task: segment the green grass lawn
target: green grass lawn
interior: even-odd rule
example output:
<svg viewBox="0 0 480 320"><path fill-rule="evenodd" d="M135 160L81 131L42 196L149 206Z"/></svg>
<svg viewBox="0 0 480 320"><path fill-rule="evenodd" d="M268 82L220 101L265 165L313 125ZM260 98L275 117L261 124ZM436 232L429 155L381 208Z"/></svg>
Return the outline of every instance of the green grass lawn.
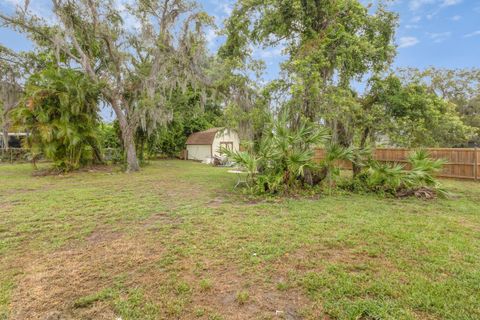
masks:
<svg viewBox="0 0 480 320"><path fill-rule="evenodd" d="M0 165L0 319L206 319L480 319L480 183L443 180L446 189L455 194L454 198L430 201L384 198L373 195L340 194L312 199L249 199L231 190L236 177L222 169L185 161L155 161L138 173L126 174L113 170L97 170L58 176L32 177L30 165Z"/></svg>

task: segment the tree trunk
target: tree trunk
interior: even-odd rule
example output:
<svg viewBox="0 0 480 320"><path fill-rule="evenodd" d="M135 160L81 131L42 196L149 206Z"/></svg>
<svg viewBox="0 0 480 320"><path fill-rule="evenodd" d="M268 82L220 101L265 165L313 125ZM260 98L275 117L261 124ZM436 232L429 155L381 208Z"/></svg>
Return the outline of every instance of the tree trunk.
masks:
<svg viewBox="0 0 480 320"><path fill-rule="evenodd" d="M119 105L120 100L115 97L110 97L110 102L119 122L119 125L122 135L123 146L126 154L127 166L127 172L139 171L140 167L136 152L134 137L134 133L132 129L129 125L126 117Z"/></svg>
<svg viewBox="0 0 480 320"><path fill-rule="evenodd" d="M336 143L337 143L341 146L347 148L351 146L353 137L349 134L347 129L343 122L339 120L337 120L336 127L334 130L336 130L336 136L337 138Z"/></svg>
<svg viewBox="0 0 480 320"><path fill-rule="evenodd" d="M6 150L8 150L9 146L8 127L7 123L4 122L2 131L3 147Z"/></svg>
<svg viewBox="0 0 480 320"><path fill-rule="evenodd" d="M133 133L131 129L127 126L126 130L122 128L121 124L120 127L122 131L122 136L127 158L127 172L139 171L140 167L139 166L138 158L137 158L135 145Z"/></svg>
<svg viewBox="0 0 480 320"><path fill-rule="evenodd" d="M370 133L370 128L368 127L366 127L362 133L360 144L360 149L362 150L365 148L367 139ZM353 172L353 176L354 178L359 174L361 170L361 166L355 163L358 162L358 159L356 158L352 166Z"/></svg>

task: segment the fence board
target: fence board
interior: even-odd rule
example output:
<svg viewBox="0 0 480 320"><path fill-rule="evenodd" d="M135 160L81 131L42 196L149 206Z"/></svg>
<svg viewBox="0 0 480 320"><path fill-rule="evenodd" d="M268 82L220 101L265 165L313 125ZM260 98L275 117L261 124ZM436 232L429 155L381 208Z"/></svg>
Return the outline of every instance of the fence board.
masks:
<svg viewBox="0 0 480 320"><path fill-rule="evenodd" d="M480 150L476 148L426 148L432 158L445 160L446 162L442 170L438 175L440 177L444 177L464 179L479 180L480 178ZM402 148L378 148L374 150L373 157L377 161L403 164L407 162L408 155L413 151L412 149ZM315 160L320 161L324 158L325 151L319 148L315 150ZM343 161L338 161L337 165L344 169L351 169L353 165L349 162Z"/></svg>

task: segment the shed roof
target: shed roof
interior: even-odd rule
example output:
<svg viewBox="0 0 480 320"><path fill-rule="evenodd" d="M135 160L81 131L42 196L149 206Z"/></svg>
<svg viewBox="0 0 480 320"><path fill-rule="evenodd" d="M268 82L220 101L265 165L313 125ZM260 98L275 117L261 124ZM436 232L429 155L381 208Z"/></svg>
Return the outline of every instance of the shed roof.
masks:
<svg viewBox="0 0 480 320"><path fill-rule="evenodd" d="M199 132L194 133L189 136L186 142L187 145L209 145L213 144L214 138L218 131L223 130L223 128L212 128L207 130Z"/></svg>

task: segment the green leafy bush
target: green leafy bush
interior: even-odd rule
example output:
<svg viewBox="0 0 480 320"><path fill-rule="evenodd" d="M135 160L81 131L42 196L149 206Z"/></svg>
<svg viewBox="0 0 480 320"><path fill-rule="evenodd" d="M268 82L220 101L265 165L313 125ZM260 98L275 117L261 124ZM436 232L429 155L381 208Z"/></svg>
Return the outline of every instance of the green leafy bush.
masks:
<svg viewBox="0 0 480 320"><path fill-rule="evenodd" d="M421 189L422 196L431 197L437 195L446 195L435 177L435 173L439 172L442 168L445 162L439 159L435 160L430 158L428 152L424 150L418 150L410 154L405 165L384 163L371 160L360 174L353 179L342 184L343 188L353 191L374 192L402 196L419 195L415 193Z"/></svg>
<svg viewBox="0 0 480 320"><path fill-rule="evenodd" d="M125 157L122 144L121 132L119 126L118 121L116 120L111 123L102 123L99 127L99 138L103 151L103 158L105 162L112 163L122 163L125 161Z"/></svg>
<svg viewBox="0 0 480 320"><path fill-rule="evenodd" d="M232 151L225 149L221 151L228 156L228 157L246 170L248 174L248 181L250 186L253 191L261 193L268 193L289 192L303 185L306 174L313 172L318 172L322 167L314 161L314 147L326 142L329 136L325 129L317 125L305 120L300 121L300 124L295 128L290 125L285 114L281 114L276 122L272 120L265 130L261 140L258 145L257 152L250 148L246 151Z"/></svg>
<svg viewBox="0 0 480 320"><path fill-rule="evenodd" d="M20 107L14 110L13 117L17 125L25 129L29 134L25 141L27 146L30 150L33 160L41 155L53 161L55 166L63 170L71 170L96 161L101 161L101 155L98 129L99 125L98 113L99 87L94 85L80 72L70 69L62 69L51 66L32 76L28 81L25 88L25 98Z"/></svg>

